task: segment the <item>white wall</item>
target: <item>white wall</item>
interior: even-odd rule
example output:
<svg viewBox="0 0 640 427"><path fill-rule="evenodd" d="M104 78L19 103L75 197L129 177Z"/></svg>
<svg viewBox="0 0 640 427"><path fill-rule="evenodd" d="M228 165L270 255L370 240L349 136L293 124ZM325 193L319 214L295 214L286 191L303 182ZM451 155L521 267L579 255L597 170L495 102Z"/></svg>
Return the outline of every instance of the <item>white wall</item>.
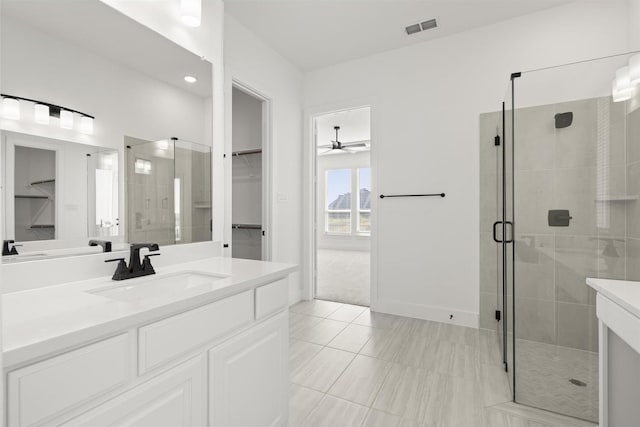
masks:
<svg viewBox="0 0 640 427"><path fill-rule="evenodd" d="M234 80L250 88L270 100L272 125L270 132L273 145L271 152L272 172L272 213L271 226L267 228L271 236L271 260L300 264L302 248L301 209L302 143L302 73L229 15L225 15L225 29L226 103L225 110L231 112L230 96ZM291 285L290 294L292 303L300 298L301 280L299 272L291 275ZM226 116L226 153L230 153L232 137L231 116ZM229 196L225 201L228 208L225 217L225 224L231 225L231 201ZM227 156L227 181L230 186L231 178L230 171L231 159ZM230 227L227 227L225 241L229 242L231 238Z"/></svg>
<svg viewBox="0 0 640 427"><path fill-rule="evenodd" d="M519 71L623 52L628 48L627 16L628 6L627 1L579 2L514 19L449 37L356 60L307 73L304 82L304 103L308 111L319 111L324 106L352 103L360 99L372 99L372 156L378 193L446 192L445 199L392 199L380 201L376 215L378 234L377 275L378 285L371 305L377 310L475 326L478 322L479 289L478 218L478 161L478 117L481 112L498 110L505 94L510 73Z"/></svg>

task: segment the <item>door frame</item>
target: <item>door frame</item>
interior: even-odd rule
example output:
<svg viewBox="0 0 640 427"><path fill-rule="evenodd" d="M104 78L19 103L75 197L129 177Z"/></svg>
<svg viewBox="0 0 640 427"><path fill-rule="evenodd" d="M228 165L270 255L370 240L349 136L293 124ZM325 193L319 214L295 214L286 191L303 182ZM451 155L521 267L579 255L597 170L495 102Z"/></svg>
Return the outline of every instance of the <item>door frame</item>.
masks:
<svg viewBox="0 0 640 427"><path fill-rule="evenodd" d="M302 289L301 298L305 300L311 300L315 298L315 293L317 277L317 240L316 236L318 223L317 214L317 191L318 187L316 137L315 120L320 116L333 113L368 107L370 111L370 125L371 139L370 158L372 194L377 194L378 168L378 151L375 147L375 103L373 99L359 99L355 100L306 108L304 112L304 136L305 140L303 148L303 253ZM378 270L377 266L378 248L377 208L378 198L373 196L371 201L370 270L370 309L375 311L378 299Z"/></svg>
<svg viewBox="0 0 640 427"><path fill-rule="evenodd" d="M228 184L225 194L225 210L224 243L232 243L231 215L232 209L232 159L231 155L233 138L233 110L232 105L233 89L239 90L250 96L262 102L262 228L263 234L261 248L262 260L271 262L274 231L272 225L272 212L273 152L272 148L273 134L273 118L272 114L273 108L273 102L270 97L240 80L232 77L228 84L228 102L225 107L228 113L226 124L225 159L229 162L225 172L225 180ZM232 257L231 245L227 248L223 248L223 256Z"/></svg>

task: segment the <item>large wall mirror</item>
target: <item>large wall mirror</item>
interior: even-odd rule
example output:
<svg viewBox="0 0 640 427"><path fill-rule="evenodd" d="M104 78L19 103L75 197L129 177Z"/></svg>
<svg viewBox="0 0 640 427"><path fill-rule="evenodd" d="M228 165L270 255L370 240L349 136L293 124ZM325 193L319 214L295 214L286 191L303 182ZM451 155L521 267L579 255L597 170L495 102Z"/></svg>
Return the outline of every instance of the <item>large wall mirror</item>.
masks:
<svg viewBox="0 0 640 427"><path fill-rule="evenodd" d="M15 241L17 253L3 256L3 262L90 253L103 250L101 246L89 246L89 240L110 240L114 251L134 242L152 242L167 245L211 240L212 64L97 0L24 1L10 0L1 3L0 39L2 104L0 110L0 128L2 132L2 230L4 239Z"/></svg>

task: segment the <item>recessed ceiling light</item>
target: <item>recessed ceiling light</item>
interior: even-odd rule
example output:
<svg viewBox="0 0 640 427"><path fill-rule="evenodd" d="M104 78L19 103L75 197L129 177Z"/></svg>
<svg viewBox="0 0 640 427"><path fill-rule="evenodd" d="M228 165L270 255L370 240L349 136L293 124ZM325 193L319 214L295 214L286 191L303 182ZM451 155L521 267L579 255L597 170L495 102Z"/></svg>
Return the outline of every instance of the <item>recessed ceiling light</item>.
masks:
<svg viewBox="0 0 640 427"><path fill-rule="evenodd" d="M195 83L197 82L197 78L193 76L189 75L185 75L184 78L185 82L190 83Z"/></svg>

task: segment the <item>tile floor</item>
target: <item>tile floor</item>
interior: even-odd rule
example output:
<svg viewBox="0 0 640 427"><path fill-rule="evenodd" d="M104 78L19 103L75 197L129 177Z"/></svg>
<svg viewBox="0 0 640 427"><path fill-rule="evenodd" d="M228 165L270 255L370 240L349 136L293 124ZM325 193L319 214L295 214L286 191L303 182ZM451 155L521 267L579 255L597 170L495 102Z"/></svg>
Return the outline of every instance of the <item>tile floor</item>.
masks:
<svg viewBox="0 0 640 427"><path fill-rule="evenodd" d="M371 312L365 307L316 300L299 303L290 308L290 427L340 427L363 426L398 427L402 426L437 427L555 427L594 426L586 422L537 410L512 403L507 378L501 364L496 334L492 332Z"/></svg>

